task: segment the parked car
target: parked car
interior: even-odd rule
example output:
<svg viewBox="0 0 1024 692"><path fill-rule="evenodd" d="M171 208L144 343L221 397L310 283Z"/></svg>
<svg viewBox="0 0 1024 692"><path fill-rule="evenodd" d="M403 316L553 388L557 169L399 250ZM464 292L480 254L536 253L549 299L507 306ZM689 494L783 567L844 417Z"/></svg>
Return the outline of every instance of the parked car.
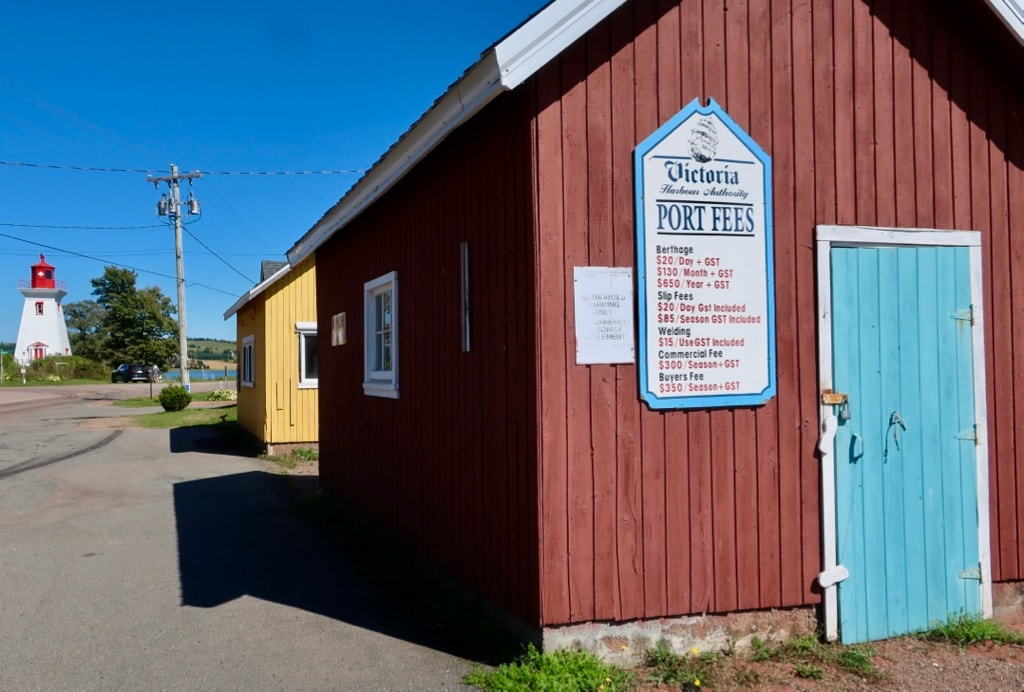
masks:
<svg viewBox="0 0 1024 692"><path fill-rule="evenodd" d="M143 381L146 382L152 381L152 367L142 364L121 364L111 374L111 383Z"/></svg>

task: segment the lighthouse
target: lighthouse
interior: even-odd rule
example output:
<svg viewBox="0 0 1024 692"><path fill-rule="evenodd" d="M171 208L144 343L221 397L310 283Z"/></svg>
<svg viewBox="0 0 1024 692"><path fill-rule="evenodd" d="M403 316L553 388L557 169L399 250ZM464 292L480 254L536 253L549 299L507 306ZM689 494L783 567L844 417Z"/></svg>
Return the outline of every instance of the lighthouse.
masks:
<svg viewBox="0 0 1024 692"><path fill-rule="evenodd" d="M55 355L72 355L64 316L60 301L67 294L64 283L55 280L55 268L45 261L44 255L40 254L39 262L31 266L31 281L19 280L19 292L26 298L14 354L15 359L24 366L33 360Z"/></svg>

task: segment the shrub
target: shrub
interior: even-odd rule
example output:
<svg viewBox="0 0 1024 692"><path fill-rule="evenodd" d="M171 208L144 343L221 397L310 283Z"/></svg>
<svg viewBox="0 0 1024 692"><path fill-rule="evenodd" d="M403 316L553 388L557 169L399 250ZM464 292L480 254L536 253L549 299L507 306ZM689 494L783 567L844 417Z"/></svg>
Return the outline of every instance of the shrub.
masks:
<svg viewBox="0 0 1024 692"><path fill-rule="evenodd" d="M297 448L293 450L293 454L303 462L307 463L318 459L318 450L307 448Z"/></svg>
<svg viewBox="0 0 1024 692"><path fill-rule="evenodd" d="M594 655L583 651L557 650L550 653L541 653L530 643L527 650L512 663L503 664L493 671L486 671L475 668L463 678L463 683L492 692L507 692L515 690L528 690L542 692L579 692L597 690L613 692L629 689L632 685L627 672L617 667L604 663Z"/></svg>
<svg viewBox="0 0 1024 692"><path fill-rule="evenodd" d="M207 400L210 401L233 401L237 400L237 395L236 390L224 388L219 388L209 393Z"/></svg>
<svg viewBox="0 0 1024 692"><path fill-rule="evenodd" d="M89 379L109 381L110 372L106 365L78 356L49 356L45 358L33 360L26 366L25 380L36 382L57 382L67 380ZM21 380L20 367L10 355L4 355L4 380Z"/></svg>
<svg viewBox="0 0 1024 692"><path fill-rule="evenodd" d="M190 404L192 399L191 395L184 387L177 385L172 385L162 389L159 395L159 401L164 410L169 412L180 411L186 408Z"/></svg>

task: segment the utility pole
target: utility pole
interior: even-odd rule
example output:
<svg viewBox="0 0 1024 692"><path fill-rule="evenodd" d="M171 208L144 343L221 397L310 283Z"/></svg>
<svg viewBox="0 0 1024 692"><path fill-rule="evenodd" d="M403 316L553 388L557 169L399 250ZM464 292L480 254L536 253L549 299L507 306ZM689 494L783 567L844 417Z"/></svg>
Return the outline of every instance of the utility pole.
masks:
<svg viewBox="0 0 1024 692"><path fill-rule="evenodd" d="M161 182L167 183L170 193L170 198L165 192L157 204L157 212L159 216L168 216L173 220L175 232L175 242L179 338L179 357L181 385L190 392L190 381L188 371L187 341L185 303L185 287L183 265L182 236L182 226L180 212L181 204L179 186L179 180L188 180L190 184L192 179L201 178L199 170L191 173L179 173L178 168L175 164L171 164L171 175L166 177L147 176L147 182L152 182L158 189ZM200 215L199 203L190 189L186 201L188 215Z"/></svg>

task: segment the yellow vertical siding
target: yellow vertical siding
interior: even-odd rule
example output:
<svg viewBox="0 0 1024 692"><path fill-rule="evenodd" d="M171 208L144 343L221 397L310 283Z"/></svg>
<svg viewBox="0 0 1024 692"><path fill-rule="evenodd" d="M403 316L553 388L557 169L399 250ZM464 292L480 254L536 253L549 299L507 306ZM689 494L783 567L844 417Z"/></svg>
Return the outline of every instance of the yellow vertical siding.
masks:
<svg viewBox="0 0 1024 692"><path fill-rule="evenodd" d="M274 386L268 391L266 433L265 441L269 444L313 442L318 441L318 393L316 389L299 389L299 339L296 329L296 322L316 322L315 261L310 256L265 292L265 357L263 361L267 371L266 380Z"/></svg>
<svg viewBox="0 0 1024 692"><path fill-rule="evenodd" d="M238 417L240 424L267 445L318 442L318 390L299 388L299 339L295 323L316 321L315 276L315 255L303 261L273 285L251 300L236 313L237 324L238 352L242 352L242 340L249 335L254 335L254 387L239 387Z"/></svg>
<svg viewBox="0 0 1024 692"><path fill-rule="evenodd" d="M236 314L237 347L239 375L238 408L238 422L248 431L263 442L267 441L266 430L267 415L266 404L266 370L263 366L264 338L266 318L264 306L264 296L260 295L244 306ZM249 336L254 336L254 387L241 385L241 376L243 340Z"/></svg>

